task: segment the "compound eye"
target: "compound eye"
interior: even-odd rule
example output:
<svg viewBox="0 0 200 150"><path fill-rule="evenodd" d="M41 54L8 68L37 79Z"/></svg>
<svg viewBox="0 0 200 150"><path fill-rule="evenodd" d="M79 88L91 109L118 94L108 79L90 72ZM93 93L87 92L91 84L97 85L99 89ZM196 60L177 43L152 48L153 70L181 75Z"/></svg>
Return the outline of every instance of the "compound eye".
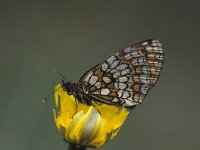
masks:
<svg viewBox="0 0 200 150"><path fill-rule="evenodd" d="M62 86L64 86L66 90L69 95L72 95L72 87L70 83L66 83L66 84Z"/></svg>

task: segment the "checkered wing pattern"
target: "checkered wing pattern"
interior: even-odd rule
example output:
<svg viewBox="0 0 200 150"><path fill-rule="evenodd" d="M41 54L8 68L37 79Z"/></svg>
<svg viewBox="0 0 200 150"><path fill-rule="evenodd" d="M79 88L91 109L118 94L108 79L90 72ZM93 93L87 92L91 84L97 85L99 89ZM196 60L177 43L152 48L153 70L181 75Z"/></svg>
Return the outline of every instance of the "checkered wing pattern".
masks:
<svg viewBox="0 0 200 150"><path fill-rule="evenodd" d="M77 85L80 90L84 93L90 95L93 99L103 103L119 105L123 105L126 107L131 107L136 105L142 102L144 98L152 87L154 86L158 78L159 78L160 72L163 66L163 60L164 56L162 43L158 40L147 40L124 49L120 50L115 54L111 56L105 61L99 64L92 68L82 76L78 84Z"/></svg>

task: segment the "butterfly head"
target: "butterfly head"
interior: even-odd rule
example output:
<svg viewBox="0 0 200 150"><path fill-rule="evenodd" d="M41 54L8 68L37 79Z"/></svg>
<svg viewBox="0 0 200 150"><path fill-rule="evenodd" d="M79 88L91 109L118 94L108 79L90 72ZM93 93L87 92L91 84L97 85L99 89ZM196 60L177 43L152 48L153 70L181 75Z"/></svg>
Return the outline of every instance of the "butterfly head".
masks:
<svg viewBox="0 0 200 150"><path fill-rule="evenodd" d="M72 95L74 90L73 91L74 87L73 89L73 83L69 82L70 81L64 82L66 81L62 80L63 87L67 92L69 95Z"/></svg>

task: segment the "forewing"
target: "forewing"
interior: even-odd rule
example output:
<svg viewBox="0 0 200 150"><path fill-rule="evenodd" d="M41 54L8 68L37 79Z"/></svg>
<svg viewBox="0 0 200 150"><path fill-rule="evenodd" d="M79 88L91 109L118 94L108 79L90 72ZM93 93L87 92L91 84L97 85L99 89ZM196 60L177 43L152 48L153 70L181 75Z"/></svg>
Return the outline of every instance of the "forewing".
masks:
<svg viewBox="0 0 200 150"><path fill-rule="evenodd" d="M144 98L152 87L154 86L158 78L159 78L160 72L163 66L163 57L164 59L163 46L159 40L148 40L134 45L124 49L120 50L115 54L111 56L105 61L97 65L84 74L79 81L78 86L80 90L86 94L90 94L95 100L105 103L112 104L121 104L127 107L134 106L142 102Z"/></svg>

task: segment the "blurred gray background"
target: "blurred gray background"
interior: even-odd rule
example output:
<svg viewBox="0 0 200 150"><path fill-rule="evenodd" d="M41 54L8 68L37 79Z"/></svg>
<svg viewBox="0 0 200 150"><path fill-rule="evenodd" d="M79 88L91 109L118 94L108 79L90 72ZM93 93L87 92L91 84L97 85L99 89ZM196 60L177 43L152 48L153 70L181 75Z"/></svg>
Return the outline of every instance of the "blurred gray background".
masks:
<svg viewBox="0 0 200 150"><path fill-rule="evenodd" d="M101 150L108 150L112 149L119 150L124 149L147 150L200 150L200 110L199 87L200 67L199 58L200 52L199 48L200 22L200 5L199 1L192 0L188 1L174 0L165 1L157 0L115 0L111 1L107 0L74 1L60 0L20 1L14 0L0 0L0 150L66 150L68 145L63 142L54 124L52 109L55 105L52 96L48 104L41 104L41 99L47 95L53 90L55 85L62 79L52 72L51 67L55 67L66 76L66 78L76 83L83 73L115 52L119 49L150 38L156 38L162 40L165 48L165 65L158 82L146 98L144 103L136 108L129 116L116 138L102 147Z"/></svg>

